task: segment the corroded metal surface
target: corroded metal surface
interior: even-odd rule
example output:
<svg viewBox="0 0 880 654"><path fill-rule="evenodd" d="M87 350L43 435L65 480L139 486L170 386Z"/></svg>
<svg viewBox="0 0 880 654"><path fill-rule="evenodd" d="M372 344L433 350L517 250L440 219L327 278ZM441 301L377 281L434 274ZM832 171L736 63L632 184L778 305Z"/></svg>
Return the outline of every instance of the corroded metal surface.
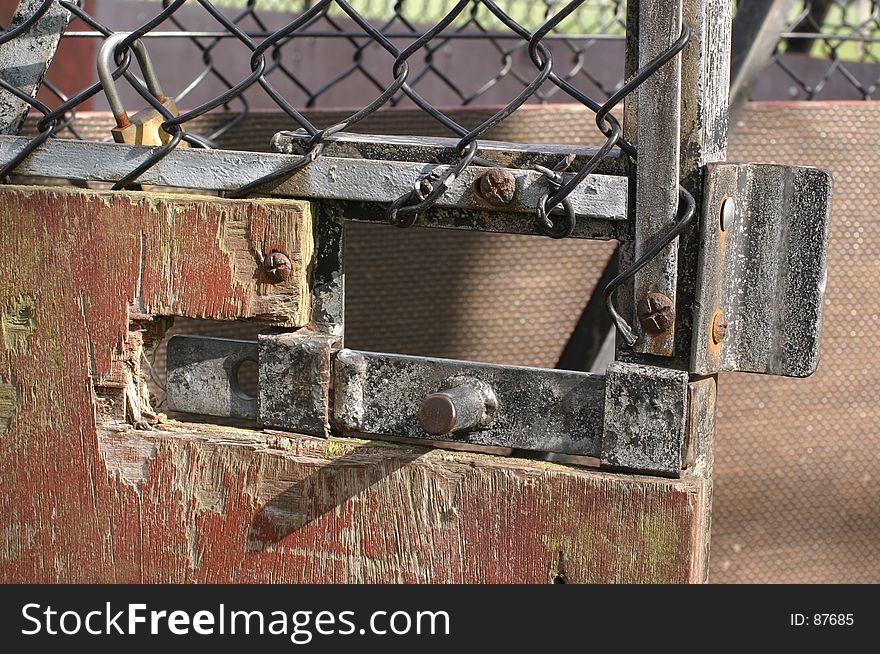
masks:
<svg viewBox="0 0 880 654"><path fill-rule="evenodd" d="M712 164L708 170L706 195L700 235L701 245L694 316L695 334L691 371L701 374L738 370L797 377L809 376L818 365L822 310L826 281L826 254L830 228L831 178L827 172L814 168L777 166L764 164ZM723 210L729 206L730 198L735 199L735 213L722 230Z"/></svg>
<svg viewBox="0 0 880 654"><path fill-rule="evenodd" d="M604 466L634 470L646 470L675 477L681 474L688 396L688 376L686 372L651 366L614 362L607 368L606 377L604 421L604 434L602 442L601 461Z"/></svg>
<svg viewBox="0 0 880 654"><path fill-rule="evenodd" d="M459 437L471 443L596 456L601 443L605 381L602 375L498 366L457 361L378 354L343 349L336 357L334 363L335 398L334 413L336 427L346 433L383 434L423 438L434 438L422 429L418 419L418 410L425 397L448 386L451 379L464 376L476 377L491 386L497 398L497 405L490 422ZM448 436L455 441L456 434Z"/></svg>
<svg viewBox="0 0 880 654"><path fill-rule="evenodd" d="M252 420L257 418L257 398L247 395L238 384L238 371L245 360L257 364L258 352L257 343L227 339L205 339L193 336L177 335L168 341L168 353L166 391L169 408L175 411L211 416L243 418Z"/></svg>
<svg viewBox="0 0 880 654"><path fill-rule="evenodd" d="M313 435L328 435L330 430L329 397L331 382L331 351L339 345L340 337L304 330L296 332L274 335L261 335L259 343L259 420L262 425L286 428Z"/></svg>
<svg viewBox="0 0 880 654"><path fill-rule="evenodd" d="M446 171L447 166L408 162L357 159L325 156L318 159L299 174L287 179L271 190L271 195L304 198L332 199L353 202L389 203L401 194L411 190L414 181L432 171ZM173 151L138 179L141 183L208 190L232 190L257 176L266 175L290 163L294 156L190 148ZM47 143L17 168L19 174L108 181L118 181L131 167L151 157L154 150L148 147L58 140ZM610 175L590 175L572 192L571 201L577 215L612 222L626 219L627 181L625 177ZM459 176L436 204L437 209L491 210L501 212L501 208L494 208L473 192L475 181L491 169L479 166L470 166ZM544 177L537 171L512 169L511 174L516 178L517 194L516 200L503 207L503 214L533 214L538 200L548 190ZM29 140L25 137L0 137L0 161L11 159L25 148ZM505 231L500 225L490 231ZM540 233L532 226L531 233Z"/></svg>

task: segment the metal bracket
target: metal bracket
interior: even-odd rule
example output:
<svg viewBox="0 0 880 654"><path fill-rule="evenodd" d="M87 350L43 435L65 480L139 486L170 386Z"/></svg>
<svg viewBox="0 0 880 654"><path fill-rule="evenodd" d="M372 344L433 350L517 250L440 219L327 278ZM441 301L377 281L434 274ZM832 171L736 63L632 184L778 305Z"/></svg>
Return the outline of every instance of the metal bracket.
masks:
<svg viewBox="0 0 880 654"><path fill-rule="evenodd" d="M255 342L176 334L168 343L168 406L177 411L257 420L262 425L318 435L331 433L400 436L418 439L440 440L596 457L604 467L672 476L681 475L690 416L701 414L688 395L688 373L638 364L614 363L604 375L334 349L339 337L302 330L292 333L259 336L259 397L244 402L235 375L240 362L252 359L258 349Z"/></svg>
<svg viewBox="0 0 880 654"><path fill-rule="evenodd" d="M822 307L826 278L826 254L830 224L831 177L827 172L814 168L759 164L722 163L707 166L700 241L691 372L703 375L724 371L743 371L804 378L815 371L819 356Z"/></svg>

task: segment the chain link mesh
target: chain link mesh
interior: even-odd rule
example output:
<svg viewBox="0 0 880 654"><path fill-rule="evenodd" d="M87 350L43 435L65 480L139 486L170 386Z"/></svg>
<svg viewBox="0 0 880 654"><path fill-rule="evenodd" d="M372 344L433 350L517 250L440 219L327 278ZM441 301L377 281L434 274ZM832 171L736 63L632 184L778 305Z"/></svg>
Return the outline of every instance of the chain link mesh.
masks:
<svg viewBox="0 0 880 654"><path fill-rule="evenodd" d="M466 0L432 3L398 0L394 2L348 2L344 0L319 0L303 2L213 1L162 0L128 36L110 41L109 37L122 32L89 12L90 2L46 0L28 17L0 37L0 44L27 34L27 27L57 3L75 18L67 33L68 38L104 36L105 44L118 43L111 54L98 53L98 62L115 59L116 71L105 71L104 80L77 90L53 109L3 80L1 88L27 102L44 116L37 124L38 133L29 146L0 169L0 179L6 179L26 156L65 127L73 127L75 110L113 84L109 80L122 77L164 120L162 127L171 138L114 185L118 190L132 185L145 172L183 142L195 147L214 148L216 139L240 121L249 111L248 93L259 89L309 137L298 160L226 194L241 198L297 172L320 155L329 136L347 130L380 109L397 106L406 100L458 136L457 162L427 188L401 197L388 208L393 221L404 227L412 223L416 214L432 206L456 176L479 155L478 139L528 101L545 101L558 92L596 112L596 127L606 138L604 146L573 178L546 198L546 205L535 208L549 235L559 234L548 214L563 207L568 195L616 145L635 158L635 149L622 138L620 124L611 112L635 88L681 50L687 39L687 34L614 91L587 75L594 88L588 94L575 83L584 69L584 52L597 37L577 33L586 26L605 30L603 36L622 29L623 3L606 0L545 1L537 3ZM154 84L146 83L132 73L133 51L144 69L144 44L155 39L185 38L196 48L202 63L197 76L172 98L180 104L209 79L220 85L220 92L175 116ZM436 53L451 42L474 37L488 41L498 52L503 68L474 92L466 93L436 64ZM473 127L464 127L419 92L418 87L431 74L454 92L461 103L469 103L509 76L520 86L492 117ZM303 39L337 39L354 47L353 63L340 73L318 84L307 85L284 57L284 50ZM367 78L374 88L357 110L336 124L321 127L305 117L301 110L313 106L323 95L355 73ZM237 105L225 122L207 135L187 130L191 121L213 111L228 110ZM224 41L232 41L239 53L223 61L248 62L250 69L237 75L225 73L214 52ZM279 79L289 82L306 97L301 106L276 86ZM369 70L365 63L369 49L380 58L384 75ZM511 63L516 52L527 53L528 68L515 70ZM209 29L191 30L194 10ZM129 119L117 104L113 108L121 126Z"/></svg>
<svg viewBox="0 0 880 654"><path fill-rule="evenodd" d="M770 90L770 75L765 87L756 90L755 98L767 100L871 99L876 96L880 74L880 0L807 0L797 3L787 29L783 34L768 67L771 72L776 71L787 84L776 84Z"/></svg>

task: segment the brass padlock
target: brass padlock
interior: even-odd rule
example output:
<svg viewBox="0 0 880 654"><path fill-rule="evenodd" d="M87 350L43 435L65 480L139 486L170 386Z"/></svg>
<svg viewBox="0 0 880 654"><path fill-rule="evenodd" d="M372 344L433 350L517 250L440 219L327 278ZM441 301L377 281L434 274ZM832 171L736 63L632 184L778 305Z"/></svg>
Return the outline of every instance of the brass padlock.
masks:
<svg viewBox="0 0 880 654"><path fill-rule="evenodd" d="M97 72L117 124L110 132L117 143L159 146L166 144L174 137L160 126L166 119L156 108L148 107L130 116L124 108L112 74L116 66L115 57L116 47L130 34L120 32L112 35L105 40L98 54L97 63ZM173 100L164 95L146 48L139 39L131 44L143 74L148 89L173 116L179 116L177 106ZM190 147L186 141L180 141L176 147Z"/></svg>

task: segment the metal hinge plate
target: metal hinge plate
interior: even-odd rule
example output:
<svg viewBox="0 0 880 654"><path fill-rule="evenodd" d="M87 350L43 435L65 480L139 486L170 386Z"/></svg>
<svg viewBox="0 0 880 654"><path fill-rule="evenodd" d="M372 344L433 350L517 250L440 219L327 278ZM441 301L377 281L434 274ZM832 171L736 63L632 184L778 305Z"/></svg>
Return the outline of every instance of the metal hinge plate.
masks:
<svg viewBox="0 0 880 654"><path fill-rule="evenodd" d="M701 251L698 264L691 371L702 376L722 371L742 371L804 378L814 372L818 363L823 299L826 281L826 254L829 235L832 178L828 172L815 168L760 164L719 163L707 166L700 238Z"/></svg>

